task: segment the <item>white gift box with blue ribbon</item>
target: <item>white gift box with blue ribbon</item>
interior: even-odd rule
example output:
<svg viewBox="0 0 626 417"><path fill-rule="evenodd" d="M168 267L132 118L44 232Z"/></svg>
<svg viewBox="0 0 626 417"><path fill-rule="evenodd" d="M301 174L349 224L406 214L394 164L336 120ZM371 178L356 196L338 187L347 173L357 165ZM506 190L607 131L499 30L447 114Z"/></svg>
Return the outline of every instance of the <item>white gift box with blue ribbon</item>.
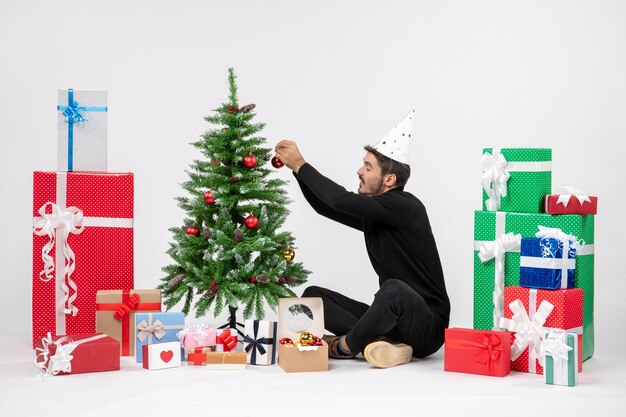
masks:
<svg viewBox="0 0 626 417"><path fill-rule="evenodd" d="M58 103L57 107L58 119L58 158L57 171L107 171L107 91L66 89L58 91Z"/></svg>

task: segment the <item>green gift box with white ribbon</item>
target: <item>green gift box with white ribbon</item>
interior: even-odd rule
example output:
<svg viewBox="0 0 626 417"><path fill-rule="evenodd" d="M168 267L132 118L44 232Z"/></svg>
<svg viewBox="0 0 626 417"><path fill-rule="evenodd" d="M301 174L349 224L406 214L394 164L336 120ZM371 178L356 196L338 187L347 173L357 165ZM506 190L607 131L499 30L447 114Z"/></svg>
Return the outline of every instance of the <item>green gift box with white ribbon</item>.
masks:
<svg viewBox="0 0 626 417"><path fill-rule="evenodd" d="M568 386L575 386L578 382L578 343L576 334L558 331L552 331L545 333L542 343L542 349L544 357L544 377L546 384Z"/></svg>
<svg viewBox="0 0 626 417"><path fill-rule="evenodd" d="M480 211L476 211L474 226L474 328L489 330L497 328L498 318L502 316L503 306L503 286L519 286L520 270L520 256L518 238L535 236L541 226L560 229L565 233L575 236L584 244L577 254L575 273L575 288L582 288L584 293L583 318L583 360L592 357L594 350L594 215L560 215Z"/></svg>
<svg viewBox="0 0 626 417"><path fill-rule="evenodd" d="M543 203L545 195L551 194L552 176L552 170L551 166L552 154L551 148L484 148L482 159L483 172L481 178L483 198L483 210L528 213L540 213L544 212Z"/></svg>

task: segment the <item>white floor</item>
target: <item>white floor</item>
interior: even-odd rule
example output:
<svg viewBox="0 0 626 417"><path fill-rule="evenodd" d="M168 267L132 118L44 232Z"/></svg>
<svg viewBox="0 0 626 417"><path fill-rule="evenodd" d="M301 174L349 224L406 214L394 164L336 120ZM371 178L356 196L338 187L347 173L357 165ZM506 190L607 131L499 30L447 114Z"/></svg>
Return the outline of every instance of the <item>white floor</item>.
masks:
<svg viewBox="0 0 626 417"><path fill-rule="evenodd" d="M285 374L279 366L266 367L250 366L244 371L210 371L197 366L158 371L145 371L130 358L122 358L122 371L57 377L43 379L35 375L32 365L33 356L28 339L19 339L0 339L0 416L166 416L263 416L278 415L291 417L376 415L537 416L549 413L560 416L595 415L609 416L626 415L626 367L623 357L595 357L586 362L577 387L572 388L544 385L541 376L514 372L504 379L443 372L443 350L430 358L386 370L374 369L362 359L347 361L331 360L329 372Z"/></svg>

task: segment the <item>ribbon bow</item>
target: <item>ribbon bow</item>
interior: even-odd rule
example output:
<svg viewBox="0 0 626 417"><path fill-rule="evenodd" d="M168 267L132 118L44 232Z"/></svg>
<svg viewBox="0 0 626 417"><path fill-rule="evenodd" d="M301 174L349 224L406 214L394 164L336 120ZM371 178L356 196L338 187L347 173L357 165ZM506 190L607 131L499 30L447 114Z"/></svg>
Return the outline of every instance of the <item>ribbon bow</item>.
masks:
<svg viewBox="0 0 626 417"><path fill-rule="evenodd" d="M42 347L37 347L36 350L38 353L35 360L35 366L41 369L44 373L44 375L51 375L55 376L62 372L68 373L71 372L71 362L73 358L71 354L77 346L69 337L63 337L55 341L52 340L51 333L48 333L47 336L42 338ZM52 345L57 346L54 355L49 356L49 350Z"/></svg>
<svg viewBox="0 0 626 417"><path fill-rule="evenodd" d="M142 342L152 333L158 339L162 339L166 334L163 324L157 319L150 326L144 319L137 325L137 329L140 330L137 334L137 338Z"/></svg>
<svg viewBox="0 0 626 417"><path fill-rule="evenodd" d="M135 309L139 303L141 298L136 292L131 297L120 305L113 315L116 320L121 320L130 314L130 311Z"/></svg>
<svg viewBox="0 0 626 417"><path fill-rule="evenodd" d="M191 326L187 326L182 330L176 334L182 344L184 343L186 338L192 335L196 335L197 339L197 347L203 347L208 345L207 342L208 335L206 331L212 328L209 324L201 323L199 324L195 324Z"/></svg>
<svg viewBox="0 0 626 417"><path fill-rule="evenodd" d="M545 340L541 343L544 355L548 355L552 356L555 361L558 360L568 361L568 352L574 349L568 345L562 340L567 337L565 332L562 331L550 330Z"/></svg>
<svg viewBox="0 0 626 417"><path fill-rule="evenodd" d="M498 211L500 208L500 198L507 195L507 185L510 175L506 167L508 163L504 156L501 154L499 149L493 149L491 153L485 152L481 159L483 170L481 181L482 186L488 197L486 201L486 207L488 211Z"/></svg>
<svg viewBox="0 0 626 417"><path fill-rule="evenodd" d="M73 304L77 296L77 287L71 276L75 268L75 255L68 243L68 238L70 234L79 234L84 230L83 219L83 212L79 209L75 207L70 207L63 209L57 205L51 202L47 202L38 210L40 218L36 220L33 229L33 233L38 236L48 236L49 240L42 248L42 258L44 265L43 269L40 273L40 279L44 282L50 281L53 277L52 273L55 269L53 257L49 255L55 244L57 228L60 232L60 238L63 250L64 262L64 279L60 284L64 294L64 313L67 314L77 315L78 309ZM52 214L46 214L47 207L51 207ZM74 292L70 298L69 294L69 287ZM67 276L67 284L64 280Z"/></svg>
<svg viewBox="0 0 626 417"><path fill-rule="evenodd" d="M67 123L72 124L78 123L82 123L87 121L83 115L87 109L85 107L79 106L79 104L76 100L72 100L68 102L68 106L64 109L63 114L66 118Z"/></svg>
<svg viewBox="0 0 626 417"><path fill-rule="evenodd" d="M563 259L571 255L574 256L576 252L581 250L585 243L583 239L579 240L573 235L564 233L560 228L550 228L542 226L538 226L539 230L535 235L537 238L541 238L542 254L543 257L554 256L554 254L558 248L552 248L548 241L551 238L559 241L559 248L561 248L563 253Z"/></svg>
<svg viewBox="0 0 626 417"><path fill-rule="evenodd" d="M513 313L512 319L500 318L500 327L510 331L515 332L515 340L511 348L511 361L515 361L522 354L527 346L529 349L529 364L539 360L539 363L543 365L541 341L544 337L546 330L543 326L547 318L554 308L553 304L545 300L543 300L531 320L521 301L518 299L508 305Z"/></svg>
<svg viewBox="0 0 626 417"><path fill-rule="evenodd" d="M496 335L489 335L481 333L473 336L473 340L477 345L476 347L481 348L480 352L476 354L475 359L478 362L482 364L487 364L489 369L490 374L493 374L493 365L499 358L504 349L500 340Z"/></svg>
<svg viewBox="0 0 626 417"><path fill-rule="evenodd" d="M250 361L251 364L256 364L256 355L258 350L260 356L266 355L267 351L263 345L268 345L273 346L275 339L266 337L258 338L259 323L256 319L253 323L253 337L248 336L250 335L245 335L244 340L247 344L245 347L245 351L249 353L252 348L252 351Z"/></svg>
<svg viewBox="0 0 626 417"><path fill-rule="evenodd" d="M504 316L504 265L505 253L511 251L519 249L521 244L521 235L510 232L500 236L496 240L485 242L479 249L478 256L483 263L495 258L495 284L492 298L494 306L493 316L494 330L498 330L498 320Z"/></svg>
<svg viewBox="0 0 626 417"><path fill-rule="evenodd" d="M584 245L584 240L579 240L573 235L564 233L560 228L550 228L538 226L539 230L536 234L536 237L541 238L540 242L542 257L545 258L551 257L556 259L556 252L561 248L561 259L560 263L561 277L561 288L567 288L568 278L568 269L574 267L567 262L570 257L574 258L576 254ZM554 245L554 240L557 240L558 244Z"/></svg>
<svg viewBox="0 0 626 417"><path fill-rule="evenodd" d="M581 206L586 202L591 203L591 200L585 191L569 186L561 187L558 192L559 196L556 204L563 204L565 208L569 203L571 197L575 197L579 202Z"/></svg>
<svg viewBox="0 0 626 417"><path fill-rule="evenodd" d="M256 339L246 335L243 340L248 344L245 347L245 351L248 352L253 349L252 355L256 356L256 351L258 351L260 355L265 355L267 351L263 345L264 344L269 344L273 343L273 339L263 338Z"/></svg>
<svg viewBox="0 0 626 417"><path fill-rule="evenodd" d="M233 336L230 329L222 331L216 338L218 344L222 344L224 352L230 351L236 347L237 343L237 337L236 332Z"/></svg>

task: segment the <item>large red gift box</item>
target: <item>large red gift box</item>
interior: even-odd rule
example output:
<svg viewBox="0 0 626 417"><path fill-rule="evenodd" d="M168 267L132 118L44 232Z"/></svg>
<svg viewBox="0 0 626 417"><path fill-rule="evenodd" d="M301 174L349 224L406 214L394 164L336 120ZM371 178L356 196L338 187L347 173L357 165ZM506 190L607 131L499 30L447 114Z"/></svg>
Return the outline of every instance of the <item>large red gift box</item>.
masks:
<svg viewBox="0 0 626 417"><path fill-rule="evenodd" d="M556 290L540 290L514 286L504 288L504 302L505 308L504 315L506 319L513 318L513 313L510 304L516 300L520 300L531 321L544 300L550 302L554 307L542 326L546 329L558 329L577 334L578 340L578 354L579 372L582 372L582 336L583 314L583 290L579 288ZM543 374L543 368L538 359L531 361L528 346L519 357L511 363L511 369L517 371ZM540 337L544 337L544 331Z"/></svg>
<svg viewBox="0 0 626 417"><path fill-rule="evenodd" d="M555 215L564 214L597 215L597 197L593 196L584 196L591 201L580 201L574 194L565 202L562 195L545 195L544 208L546 213Z"/></svg>
<svg viewBox="0 0 626 417"><path fill-rule="evenodd" d="M447 328L445 332L444 359L444 370L448 371L502 377L510 374L510 349L512 341L513 333L459 328Z"/></svg>
<svg viewBox="0 0 626 417"><path fill-rule="evenodd" d="M133 173L58 172L34 172L33 213L34 218L33 241L32 328L33 343L47 334L78 334L95 332L95 303L96 291L104 289L130 289L134 287L133 270Z"/></svg>
<svg viewBox="0 0 626 417"><path fill-rule="evenodd" d="M108 371L120 370L119 342L103 333L89 333L64 336L46 336L38 339L36 345L36 366L51 375L61 375Z"/></svg>

